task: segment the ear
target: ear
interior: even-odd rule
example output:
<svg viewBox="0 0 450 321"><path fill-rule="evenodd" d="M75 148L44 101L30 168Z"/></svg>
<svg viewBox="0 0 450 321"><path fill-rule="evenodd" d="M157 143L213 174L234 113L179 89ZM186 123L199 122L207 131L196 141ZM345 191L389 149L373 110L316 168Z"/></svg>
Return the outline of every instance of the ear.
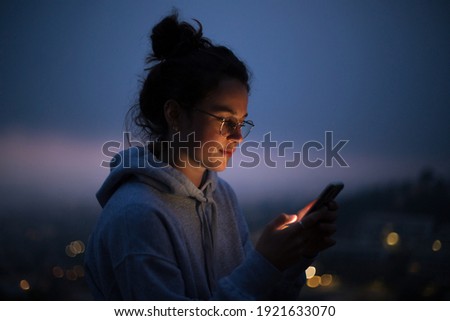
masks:
<svg viewBox="0 0 450 321"><path fill-rule="evenodd" d="M164 107L164 113L165 119L168 125L169 131L175 131L173 132L179 131L180 124L181 108L181 106L174 100L172 99L165 102Z"/></svg>

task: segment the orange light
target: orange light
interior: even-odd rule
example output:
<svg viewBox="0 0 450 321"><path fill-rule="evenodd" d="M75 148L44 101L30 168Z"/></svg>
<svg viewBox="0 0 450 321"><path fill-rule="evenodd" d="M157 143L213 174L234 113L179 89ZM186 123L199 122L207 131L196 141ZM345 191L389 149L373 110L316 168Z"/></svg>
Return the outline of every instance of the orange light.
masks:
<svg viewBox="0 0 450 321"><path fill-rule="evenodd" d="M53 266L52 272L54 277L56 278L60 278L64 277L64 270L59 266L55 266L54 268Z"/></svg>
<svg viewBox="0 0 450 321"><path fill-rule="evenodd" d="M395 232L391 232L387 235L386 240L386 244L390 246L394 246L397 245L400 240L399 234Z"/></svg>
<svg viewBox="0 0 450 321"><path fill-rule="evenodd" d="M333 276L330 274L323 274L321 277L320 281L320 285L323 286L330 286L333 282Z"/></svg>
<svg viewBox="0 0 450 321"><path fill-rule="evenodd" d="M71 242L69 246L70 246L72 252L76 254L79 254L84 253L85 247L84 243L82 241L78 240Z"/></svg>
<svg viewBox="0 0 450 321"><path fill-rule="evenodd" d="M65 276L66 274L66 279L71 280L69 281L73 281L77 280L77 276L78 277L75 271L71 269L67 270L66 269Z"/></svg>
<svg viewBox="0 0 450 321"><path fill-rule="evenodd" d="M73 252L71 246L69 245L67 245L65 249L65 252L67 256L72 257L72 258L76 256L76 253Z"/></svg>
<svg viewBox="0 0 450 321"><path fill-rule="evenodd" d="M30 290L31 287L30 286L29 282L27 280L23 279L24 280L21 280L19 284L20 288L24 291L26 291Z"/></svg>
<svg viewBox="0 0 450 321"><path fill-rule="evenodd" d="M296 215L286 214L284 214L288 216L288 221L284 223L284 224L277 227L276 230L283 230L287 228L291 225L297 222L297 217Z"/></svg>
<svg viewBox="0 0 450 321"><path fill-rule="evenodd" d="M316 275L311 278L307 280L307 286L311 288L316 288L320 285L321 279L321 277Z"/></svg>
<svg viewBox="0 0 450 321"><path fill-rule="evenodd" d="M314 276L316 272L316 268L313 266L309 266L305 271L306 277L307 279L311 279L313 276L314 278Z"/></svg>
<svg viewBox="0 0 450 321"><path fill-rule="evenodd" d="M73 258L74 257L85 252L85 246L83 242L79 240L76 240L67 245L65 249L66 255Z"/></svg>

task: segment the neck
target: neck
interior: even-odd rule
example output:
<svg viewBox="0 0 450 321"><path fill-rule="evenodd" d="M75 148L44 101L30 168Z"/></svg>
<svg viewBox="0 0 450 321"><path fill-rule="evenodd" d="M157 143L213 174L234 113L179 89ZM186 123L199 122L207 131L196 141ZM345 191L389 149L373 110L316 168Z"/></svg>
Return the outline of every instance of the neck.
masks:
<svg viewBox="0 0 450 321"><path fill-rule="evenodd" d="M195 168L187 166L183 166L177 167L176 165L172 164L171 163L172 166L183 173L193 184L199 188L201 187L205 173L206 173L206 169L202 168Z"/></svg>
<svg viewBox="0 0 450 321"><path fill-rule="evenodd" d="M206 169L199 164L192 161L186 153L177 153L172 149L170 149L168 144L162 143L156 143L154 150L155 154L158 158L167 163L184 174L193 184L199 188L202 184Z"/></svg>

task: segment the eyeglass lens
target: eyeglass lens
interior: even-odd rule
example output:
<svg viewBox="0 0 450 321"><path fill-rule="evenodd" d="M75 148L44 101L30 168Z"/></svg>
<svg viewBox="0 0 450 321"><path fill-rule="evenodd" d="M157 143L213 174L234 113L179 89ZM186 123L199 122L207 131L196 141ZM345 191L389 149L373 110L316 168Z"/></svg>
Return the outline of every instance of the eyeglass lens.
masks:
<svg viewBox="0 0 450 321"><path fill-rule="evenodd" d="M240 129L242 137L244 138L250 133L251 127L249 124L244 123L240 124L228 121L226 121L225 123L224 121L222 128L221 133L223 136L227 136L235 133L237 131L236 130Z"/></svg>

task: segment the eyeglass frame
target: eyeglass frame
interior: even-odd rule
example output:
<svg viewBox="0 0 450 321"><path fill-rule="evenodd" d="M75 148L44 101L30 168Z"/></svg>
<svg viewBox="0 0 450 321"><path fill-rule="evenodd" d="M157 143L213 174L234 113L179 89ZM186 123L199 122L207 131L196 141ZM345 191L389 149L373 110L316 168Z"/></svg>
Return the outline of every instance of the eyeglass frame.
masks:
<svg viewBox="0 0 450 321"><path fill-rule="evenodd" d="M226 122L235 124L233 125L233 129L234 128L230 135L235 133L239 125L239 129L241 129L242 128L244 124L249 126L249 130L247 134L241 138L245 139L248 136L255 125L253 121L251 120L245 120L241 122L238 123L230 120L223 117L218 116L198 108L193 108L194 111L197 111L210 116L221 122L221 124L219 134L222 136L227 137L221 133Z"/></svg>

